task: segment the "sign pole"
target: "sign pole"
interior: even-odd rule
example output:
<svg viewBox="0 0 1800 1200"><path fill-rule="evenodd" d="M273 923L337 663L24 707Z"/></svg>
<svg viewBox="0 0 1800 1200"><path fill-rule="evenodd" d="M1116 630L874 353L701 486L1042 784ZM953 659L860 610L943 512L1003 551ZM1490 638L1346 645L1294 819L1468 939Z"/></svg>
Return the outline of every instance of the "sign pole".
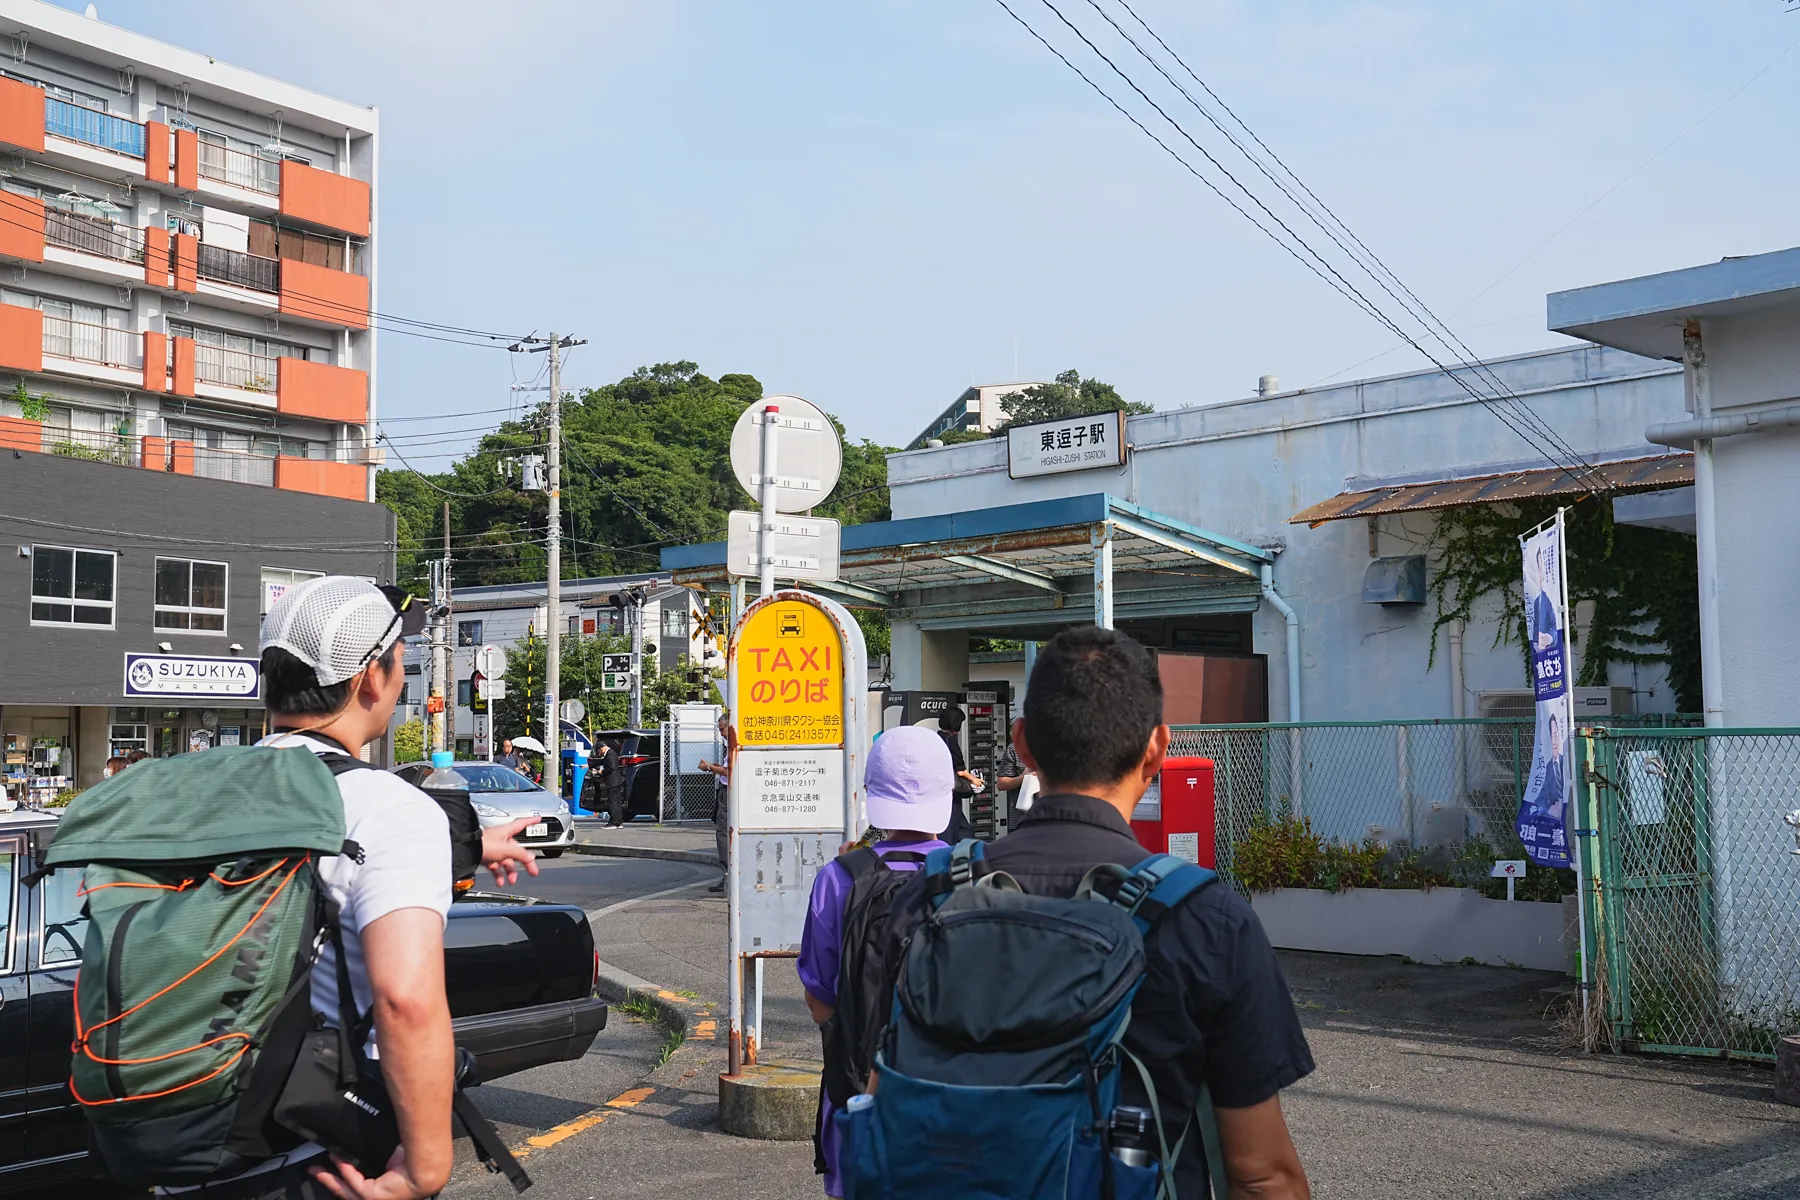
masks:
<svg viewBox="0 0 1800 1200"><path fill-rule="evenodd" d="M1569 749L1563 756L1571 777L1565 785L1571 795L1565 803L1565 812L1575 817L1570 829L1577 886L1581 1014L1583 1050L1592 1050L1593 1004L1593 971L1588 935L1588 905L1587 838L1592 831L1582 828L1593 823L1588 819L1587 788L1580 788L1581 804L1574 803L1575 788L1573 751L1576 745L1574 721L1573 684L1572 679L1565 688L1561 706L1564 712L1563 735ZM1566 509L1559 507L1555 517L1558 551L1560 603L1566 630L1572 631L1573 615L1568 596L1569 556L1565 518ZM1565 679L1573 661L1569 637L1565 632L1564 647Z"/></svg>
<svg viewBox="0 0 1800 1200"><path fill-rule="evenodd" d="M763 425L761 444L761 485L759 491L759 532L758 541L759 595L764 598L773 595L775 588L775 563L772 524L777 512L776 492L778 405L765 405L762 413Z"/></svg>

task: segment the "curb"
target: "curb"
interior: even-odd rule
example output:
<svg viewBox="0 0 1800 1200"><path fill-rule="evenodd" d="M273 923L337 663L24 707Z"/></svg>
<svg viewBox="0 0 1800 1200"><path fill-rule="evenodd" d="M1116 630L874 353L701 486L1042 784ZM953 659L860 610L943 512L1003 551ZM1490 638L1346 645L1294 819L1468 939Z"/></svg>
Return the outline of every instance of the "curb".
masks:
<svg viewBox="0 0 1800 1200"><path fill-rule="evenodd" d="M565 847L571 853L594 856L651 859L715 866L720 865L716 854L710 852L576 842Z"/></svg>
<svg viewBox="0 0 1800 1200"><path fill-rule="evenodd" d="M696 1013L704 1009L710 1013L712 1006L698 1000L691 1000L676 993L601 961L598 965L596 992L605 999L617 1003L628 999L645 1003L657 1012L659 1024L672 1032L679 1031L684 1042L695 1033Z"/></svg>

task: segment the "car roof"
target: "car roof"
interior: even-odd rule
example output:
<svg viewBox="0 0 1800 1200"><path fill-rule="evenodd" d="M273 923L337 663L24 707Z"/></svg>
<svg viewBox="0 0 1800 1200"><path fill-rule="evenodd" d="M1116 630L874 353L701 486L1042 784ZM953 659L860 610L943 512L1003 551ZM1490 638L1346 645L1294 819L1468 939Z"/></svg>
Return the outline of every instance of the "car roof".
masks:
<svg viewBox="0 0 1800 1200"><path fill-rule="evenodd" d="M26 831L54 827L60 820L60 814L46 811L25 809L0 814L0 834L16 831Z"/></svg>

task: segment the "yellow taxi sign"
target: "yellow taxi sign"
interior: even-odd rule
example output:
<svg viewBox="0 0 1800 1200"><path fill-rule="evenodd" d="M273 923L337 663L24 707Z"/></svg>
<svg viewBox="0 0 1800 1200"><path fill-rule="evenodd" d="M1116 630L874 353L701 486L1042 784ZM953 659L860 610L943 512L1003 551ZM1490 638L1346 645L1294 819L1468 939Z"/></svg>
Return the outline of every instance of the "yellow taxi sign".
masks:
<svg viewBox="0 0 1800 1200"><path fill-rule="evenodd" d="M783 599L757 607L745 618L733 650L737 680L737 711L734 722L740 746L818 746L843 744L844 682L845 666L842 639L829 615L804 600Z"/></svg>

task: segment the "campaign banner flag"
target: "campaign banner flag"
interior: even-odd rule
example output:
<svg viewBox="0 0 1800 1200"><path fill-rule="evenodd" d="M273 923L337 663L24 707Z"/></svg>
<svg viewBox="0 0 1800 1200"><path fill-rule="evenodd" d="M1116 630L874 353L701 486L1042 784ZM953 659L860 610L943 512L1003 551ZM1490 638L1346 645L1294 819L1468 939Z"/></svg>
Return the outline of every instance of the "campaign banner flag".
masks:
<svg viewBox="0 0 1800 1200"><path fill-rule="evenodd" d="M1517 834L1529 858L1542 866L1566 868L1571 866L1567 819L1573 799L1569 752L1573 706L1570 685L1563 524L1560 511L1556 520L1522 541L1527 646L1535 699L1536 722L1532 762L1517 818Z"/></svg>

